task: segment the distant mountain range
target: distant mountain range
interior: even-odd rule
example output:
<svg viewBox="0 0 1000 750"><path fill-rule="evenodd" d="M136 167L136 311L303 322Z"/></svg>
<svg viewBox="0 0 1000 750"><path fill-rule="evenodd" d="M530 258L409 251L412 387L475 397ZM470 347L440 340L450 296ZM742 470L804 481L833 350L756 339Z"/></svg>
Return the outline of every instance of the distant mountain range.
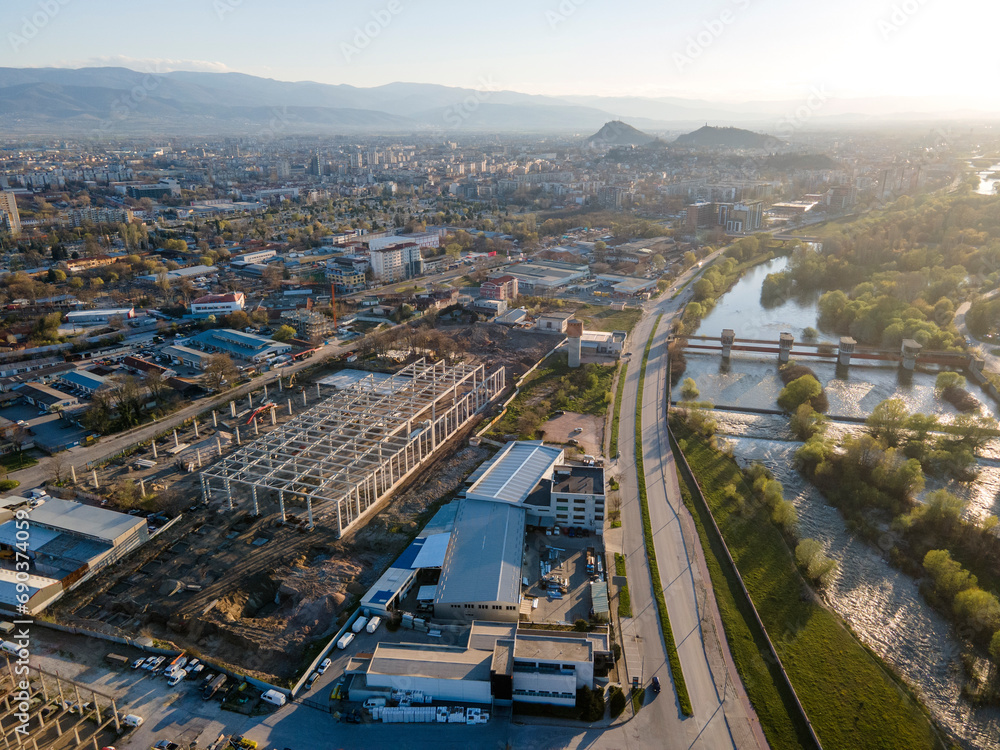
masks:
<svg viewBox="0 0 1000 750"><path fill-rule="evenodd" d="M117 67L93 68L0 68L0 129L8 133L119 135L148 134L228 134L266 137L299 133L453 132L462 131L587 133L595 131L611 121L627 118L634 128L666 134L683 132L707 121L742 124L768 133L802 105L801 101L740 102L721 103L665 97L536 96L505 90L478 90L429 84L397 83L369 88L308 82L284 82L237 73L177 72L150 74ZM877 118L906 120L941 119L925 113L948 107L948 102L887 97L875 100L827 98L807 123L811 126L865 123ZM952 114L984 116L958 100L951 102Z"/></svg>

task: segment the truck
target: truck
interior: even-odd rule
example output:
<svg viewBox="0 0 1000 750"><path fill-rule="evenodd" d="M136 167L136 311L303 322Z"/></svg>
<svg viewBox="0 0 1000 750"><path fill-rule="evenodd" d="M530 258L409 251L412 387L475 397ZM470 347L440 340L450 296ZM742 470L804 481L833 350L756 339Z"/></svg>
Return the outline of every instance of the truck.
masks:
<svg viewBox="0 0 1000 750"><path fill-rule="evenodd" d="M354 633L345 633L337 642L338 649L346 649L349 644L353 641L354 637Z"/></svg>
<svg viewBox="0 0 1000 750"><path fill-rule="evenodd" d="M202 689L202 696L203 700L210 700L219 689L223 687L227 680L227 676L223 674L219 674Z"/></svg>
<svg viewBox="0 0 1000 750"><path fill-rule="evenodd" d="M588 574L595 574L595 550L593 546L589 546L586 551L586 569Z"/></svg>
<svg viewBox="0 0 1000 750"><path fill-rule="evenodd" d="M114 666L125 668L129 666L131 662L127 657L114 653L108 653L105 657L105 661Z"/></svg>
<svg viewBox="0 0 1000 750"><path fill-rule="evenodd" d="M365 627L367 623L367 618L362 616L357 618L353 624L352 629L353 633L360 633Z"/></svg>
<svg viewBox="0 0 1000 750"><path fill-rule="evenodd" d="M381 622L381 618L377 616L373 616L369 621L366 627L366 633L374 633L379 626Z"/></svg>

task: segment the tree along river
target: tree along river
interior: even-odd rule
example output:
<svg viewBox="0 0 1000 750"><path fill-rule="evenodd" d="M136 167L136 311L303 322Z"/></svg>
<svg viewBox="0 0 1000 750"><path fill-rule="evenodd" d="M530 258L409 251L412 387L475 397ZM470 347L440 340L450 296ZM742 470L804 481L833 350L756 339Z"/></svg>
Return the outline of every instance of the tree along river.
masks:
<svg viewBox="0 0 1000 750"><path fill-rule="evenodd" d="M794 453L801 444L793 441L786 416L717 411L720 436L730 442L741 465L756 460L768 466L785 487L785 494L798 510L801 537L817 538L839 563L838 575L824 594L832 608L848 621L860 638L898 672L920 696L939 723L967 748L1000 748L1000 708L975 708L960 696L964 677L960 656L963 645L956 640L949 622L925 603L914 580L891 567L874 547L854 537L846 528L842 517L793 467ZM935 397L933 373L915 373L911 379L900 377L897 367L853 363L846 376L838 377L836 364L806 357L799 360L813 369L827 390L833 431L857 430L859 425L836 421L837 417L866 417L877 403L892 396L903 399L910 410L937 414L947 420L957 410ZM760 303L761 284L767 274L785 269L789 259L781 257L750 270L703 320L697 334L714 336L731 327L738 337L777 341L779 332L791 332L799 342L806 327L818 328L816 299L792 299L767 308ZM777 357L736 352L726 366L719 355L688 353L685 377L695 378L703 400L721 406L774 409L782 384L778 376ZM1000 443L986 449L977 482L966 484L928 479L926 492L943 486L968 501L966 513L971 517L1000 514ZM994 417L998 408L983 393L971 389ZM820 340L838 341L838 336L820 334Z"/></svg>

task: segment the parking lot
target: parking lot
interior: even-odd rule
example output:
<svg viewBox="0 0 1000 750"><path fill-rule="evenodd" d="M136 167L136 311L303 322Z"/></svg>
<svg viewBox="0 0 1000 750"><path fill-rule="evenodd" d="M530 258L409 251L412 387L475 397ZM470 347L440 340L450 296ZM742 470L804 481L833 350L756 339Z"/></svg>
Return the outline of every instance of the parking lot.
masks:
<svg viewBox="0 0 1000 750"><path fill-rule="evenodd" d="M539 530L526 534L527 552L523 571L529 582L525 595L538 598L538 607L531 610L531 622L542 622L572 624L578 619L588 620L592 604L590 590L591 579L586 568L586 549L593 546L597 557L603 555L603 538L592 533L588 537L548 536ZM539 562L543 559L552 565L551 575L569 579L566 592L559 598L553 598L542 583Z"/></svg>
<svg viewBox="0 0 1000 750"><path fill-rule="evenodd" d="M0 416L14 422L25 421L35 437L35 442L39 447L46 446L52 446L73 445L77 444L89 433L77 425L62 419L56 414L39 414L39 409L27 403L22 403L0 409Z"/></svg>

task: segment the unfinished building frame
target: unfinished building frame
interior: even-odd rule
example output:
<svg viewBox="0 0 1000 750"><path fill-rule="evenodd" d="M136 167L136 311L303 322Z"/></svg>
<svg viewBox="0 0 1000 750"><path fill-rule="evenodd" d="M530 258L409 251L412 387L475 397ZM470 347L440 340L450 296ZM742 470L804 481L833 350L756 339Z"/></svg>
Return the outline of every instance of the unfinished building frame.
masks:
<svg viewBox="0 0 1000 750"><path fill-rule="evenodd" d="M206 469L201 475L203 499L208 502L219 489L232 510L234 483L250 486L254 514L259 516L258 491L276 491L282 520L286 520L286 496L304 498L310 529L316 521L333 516L339 536L356 525L378 504L454 434L460 430L505 387L505 372L502 367L487 375L485 366L430 364L421 359L383 381L369 375Z"/></svg>

